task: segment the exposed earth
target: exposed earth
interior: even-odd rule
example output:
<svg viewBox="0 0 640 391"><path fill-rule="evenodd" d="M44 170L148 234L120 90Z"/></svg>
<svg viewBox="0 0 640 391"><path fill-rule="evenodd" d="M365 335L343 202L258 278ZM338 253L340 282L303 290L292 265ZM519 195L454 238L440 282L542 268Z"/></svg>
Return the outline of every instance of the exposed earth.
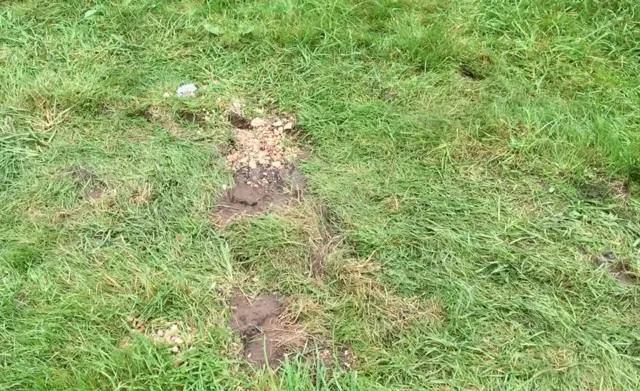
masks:
<svg viewBox="0 0 640 391"><path fill-rule="evenodd" d="M234 140L233 147L226 157L227 167L234 172L232 187L224 191L212 215L213 221L218 225L225 225L236 217L257 214L265 211L272 207L292 204L300 198L306 185L306 180L296 165L307 153L294 146L294 141L285 134L294 127L293 119L271 119L255 118L250 121L241 119L240 115L231 110L228 116L234 128Z"/></svg>
<svg viewBox="0 0 640 391"><path fill-rule="evenodd" d="M275 369L280 365L286 353L301 350L307 341L307 337L299 325L283 318L286 308L281 299L274 295L261 295L251 299L242 295L238 295L232 300L233 310L230 322L230 327L242 336L244 343L244 357L251 364L258 367L268 366Z"/></svg>

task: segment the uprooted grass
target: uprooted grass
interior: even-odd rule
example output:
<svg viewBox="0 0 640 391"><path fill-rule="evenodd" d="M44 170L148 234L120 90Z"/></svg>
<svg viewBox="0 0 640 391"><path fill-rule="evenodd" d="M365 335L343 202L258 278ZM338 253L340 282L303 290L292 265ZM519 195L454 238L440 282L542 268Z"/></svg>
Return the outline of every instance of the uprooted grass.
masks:
<svg viewBox="0 0 640 391"><path fill-rule="evenodd" d="M638 162L639 122L638 2L560 1L320 1L108 1L91 8L86 1L5 1L0 9L0 307L0 388L31 389L232 389L236 388L279 389L639 389L638 284L620 284L605 265L594 265L594 257L609 252L632 273L638 272ZM238 222L225 234L215 231L208 218L221 191L232 178L214 152L227 137L220 108L242 97L248 108L294 112L313 146L312 157L304 167L314 197L327 205L336 224L328 236L321 233L320 216L303 210ZM326 374L322 366L309 372L304 361L291 361L276 374L244 372L228 325L229 296L239 288L254 293L278 290L295 298L292 307L307 330L354 349L357 370ZM134 313L145 319L181 320L201 330L195 347L178 367L167 350L131 333L125 320ZM63 173L73 166L87 171L103 191L98 199L79 196L90 189ZM181 112L215 113L207 124L183 123L178 133L164 127L161 120L180 121ZM201 88L195 99L162 98L184 82L196 82ZM326 246L322 275L313 272L314 248ZM161 107L162 119L148 121L139 109ZM129 348L118 347L123 338L131 338Z"/></svg>

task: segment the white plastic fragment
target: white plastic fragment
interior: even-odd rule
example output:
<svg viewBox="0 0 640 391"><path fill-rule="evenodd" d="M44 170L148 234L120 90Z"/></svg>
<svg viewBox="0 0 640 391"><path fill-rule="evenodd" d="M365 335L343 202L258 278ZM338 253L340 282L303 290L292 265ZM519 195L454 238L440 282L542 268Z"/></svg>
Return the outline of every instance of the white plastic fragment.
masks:
<svg viewBox="0 0 640 391"><path fill-rule="evenodd" d="M191 97L195 96L197 89L197 87L193 84L186 84L181 86L177 89L176 93L178 97Z"/></svg>

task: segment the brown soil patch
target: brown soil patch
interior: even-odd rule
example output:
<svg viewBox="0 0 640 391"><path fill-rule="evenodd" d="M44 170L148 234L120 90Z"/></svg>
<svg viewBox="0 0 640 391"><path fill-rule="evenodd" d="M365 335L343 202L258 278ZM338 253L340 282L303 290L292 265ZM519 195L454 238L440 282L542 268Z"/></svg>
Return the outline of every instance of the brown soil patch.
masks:
<svg viewBox="0 0 640 391"><path fill-rule="evenodd" d="M465 77L469 78L473 80L483 80L487 77L484 74L468 64L461 64L458 69L460 74L461 75Z"/></svg>
<svg viewBox="0 0 640 391"><path fill-rule="evenodd" d="M102 189L94 188L95 189L91 189L87 194L87 197L91 200L97 200L102 197L103 193Z"/></svg>
<svg viewBox="0 0 640 391"><path fill-rule="evenodd" d="M630 195L630 185L628 182L622 181L614 181L611 185L614 193L616 196L621 197L625 199L629 197Z"/></svg>
<svg viewBox="0 0 640 391"><path fill-rule="evenodd" d="M252 299L239 295L232 300L234 308L230 322L230 327L241 335L244 341L244 357L251 365L262 368L267 367L275 369L279 366L287 353L301 350L307 342L307 336L302 330L301 326L290 320L286 319L286 308L283 302L274 295L262 295Z"/></svg>
<svg viewBox="0 0 640 391"><path fill-rule="evenodd" d="M621 199L625 202L630 195L630 185L628 181L618 180L602 175L594 174L586 178L573 179L572 183L576 189L579 196L588 201L601 201L612 197Z"/></svg>
<svg viewBox="0 0 640 391"><path fill-rule="evenodd" d="M67 175L68 175L75 184L82 189L77 199L84 200L97 200L101 198L104 192L106 185L91 172L77 165L73 165L62 172Z"/></svg>
<svg viewBox="0 0 640 391"><path fill-rule="evenodd" d="M333 231L334 218L329 210L326 206L321 205L316 207L317 220L315 229L312 235L310 231L310 239L312 247L312 253L310 265L310 273L312 277L323 279L325 272L325 264L329 256L340 248L342 244L342 238Z"/></svg>
<svg viewBox="0 0 640 391"><path fill-rule="evenodd" d="M329 370L336 369L334 368L339 367L345 369L353 369L355 362L355 357L350 349L346 347L338 347L334 352L330 348L326 348L319 351L318 355L318 359L323 363L325 368Z"/></svg>
<svg viewBox="0 0 640 391"><path fill-rule="evenodd" d="M628 264L618 259L614 253L610 251L606 251L595 257L593 259L594 264L599 267L604 265L609 273L620 282L624 284L633 284L638 282L639 278L638 276Z"/></svg>
<svg viewBox="0 0 640 391"><path fill-rule="evenodd" d="M185 111L181 111L179 114L180 119L185 122L190 124L194 124L199 126L203 126L206 125L206 116L202 114L197 112Z"/></svg>
<svg viewBox="0 0 640 391"><path fill-rule="evenodd" d="M259 214L274 206L286 205L299 199L306 184L304 176L297 170L295 163L305 156L304 152L295 147L284 133L293 128L293 121L289 119L271 118L255 118L249 121L234 111L229 111L228 118L234 127L234 143L226 158L227 167L234 171L234 182L232 187L223 194L211 218L218 225L224 225L239 216Z"/></svg>
<svg viewBox="0 0 640 391"><path fill-rule="evenodd" d="M300 198L304 182L295 178L302 176L293 166L279 170L258 168L252 169L239 169L234 176L234 186L224 193L213 214L212 218L217 225L225 225L236 217L259 214L275 206L289 205Z"/></svg>
<svg viewBox="0 0 640 391"><path fill-rule="evenodd" d="M154 106L150 106L144 111L144 115L147 120L153 124L158 124L168 132L176 137L180 137L185 134L185 130L181 124L174 120L170 114L158 107Z"/></svg>
<svg viewBox="0 0 640 391"><path fill-rule="evenodd" d="M132 201L137 205L142 205L148 203L152 198L152 186L149 184L144 184L136 189L133 193L132 197Z"/></svg>
<svg viewBox="0 0 640 391"><path fill-rule="evenodd" d="M379 274L380 265L368 259L364 261L359 261L354 259L340 262L332 262L328 265L326 273L338 281L342 293L352 297L359 302L368 303L365 307L355 309L353 315L356 322L360 317L377 318L381 327L380 332L387 337L392 339L396 337L399 331L419 322L422 324L436 326L442 324L445 320L445 314L439 301L420 298L415 296L411 297L400 295L387 287L376 279L374 275ZM371 336L367 335L361 338L366 339Z"/></svg>

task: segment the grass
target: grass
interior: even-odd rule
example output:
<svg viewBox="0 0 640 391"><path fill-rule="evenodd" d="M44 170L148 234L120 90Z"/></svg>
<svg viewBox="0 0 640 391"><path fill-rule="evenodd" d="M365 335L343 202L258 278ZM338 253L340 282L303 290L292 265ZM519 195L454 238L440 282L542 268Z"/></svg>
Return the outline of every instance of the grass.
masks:
<svg viewBox="0 0 640 391"><path fill-rule="evenodd" d="M639 285L622 283L593 261L607 251L632 270L640 271L640 62L640 4L632 1L367 0L181 1L24 1L4 1L0 7L0 282L0 389L176 389L353 390L564 389L625 390L640 389ZM248 110L277 110L296 114L312 147L311 160L303 166L313 192L301 207L239 222L224 231L215 229L208 219L223 185L231 180L216 149L229 135L220 108L235 99L244 99ZM349 346L357 358L356 369L331 371L294 358L277 372L247 370L238 354L240 340L228 329L229 295L239 290L249 293L278 291L291 296L292 308L306 330L339 346ZM172 365L175 356L130 329L126 319L134 313L149 323L178 320L201 330L181 366ZM335 247L330 245L323 282L309 275L308 261L322 240L319 205L327 205ZM195 99L162 98L186 81L206 85ZM179 122L183 110L214 113L204 128ZM161 110L179 131L174 132L142 115L149 106ZM88 196L98 188L99 199Z"/></svg>

